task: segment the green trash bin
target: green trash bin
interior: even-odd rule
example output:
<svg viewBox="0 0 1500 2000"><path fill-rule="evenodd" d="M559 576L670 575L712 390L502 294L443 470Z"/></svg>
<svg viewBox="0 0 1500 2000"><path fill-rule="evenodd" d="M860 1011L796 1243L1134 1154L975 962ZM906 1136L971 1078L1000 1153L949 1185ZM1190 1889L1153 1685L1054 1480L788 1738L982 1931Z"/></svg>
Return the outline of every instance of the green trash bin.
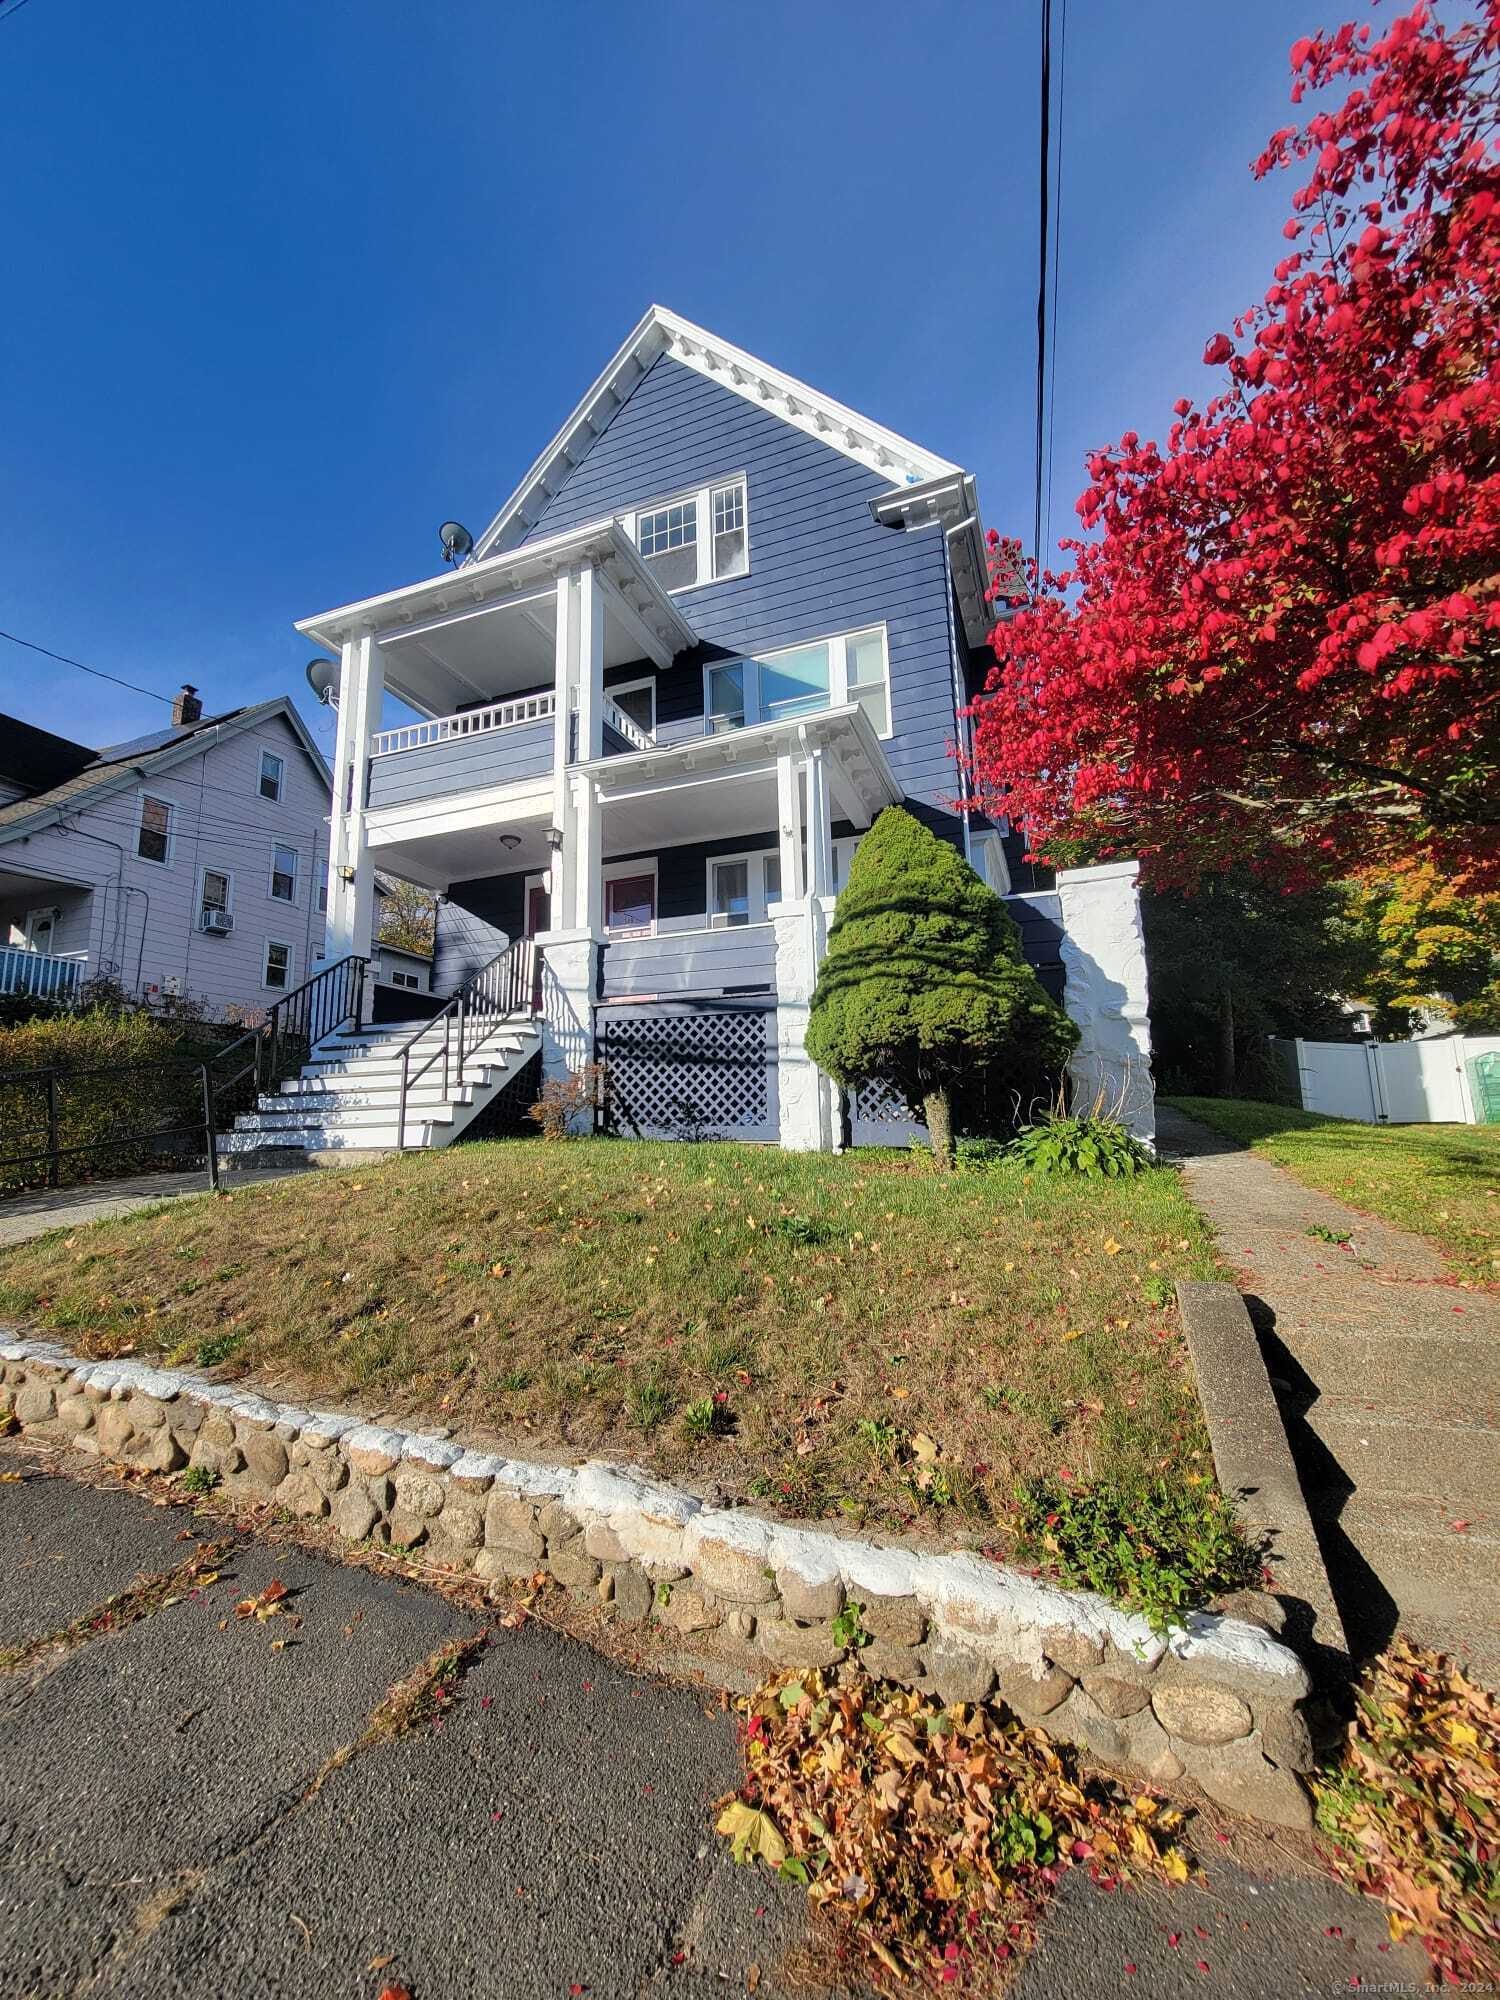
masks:
<svg viewBox="0 0 1500 2000"><path fill-rule="evenodd" d="M1500 1053L1489 1052L1469 1060L1468 1067L1472 1096L1477 1122L1484 1124L1500 1124Z"/></svg>

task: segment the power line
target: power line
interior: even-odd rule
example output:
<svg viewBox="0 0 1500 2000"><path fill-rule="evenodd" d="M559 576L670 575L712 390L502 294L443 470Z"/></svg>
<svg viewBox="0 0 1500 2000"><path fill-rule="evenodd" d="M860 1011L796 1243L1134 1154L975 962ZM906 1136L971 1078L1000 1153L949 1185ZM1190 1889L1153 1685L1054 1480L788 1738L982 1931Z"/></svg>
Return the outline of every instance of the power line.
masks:
<svg viewBox="0 0 1500 2000"><path fill-rule="evenodd" d="M29 4L29 0L14 0L14 4L10 5L6 10L0 13L0 22L7 20L20 11L25 5Z"/></svg>
<svg viewBox="0 0 1500 2000"><path fill-rule="evenodd" d="M108 681L141 695L161 701L170 707L174 698L141 687L68 656L59 653L7 631L0 630L0 638L61 663L69 665L95 677ZM7 17L0 14L0 22Z"/></svg>
<svg viewBox="0 0 1500 2000"><path fill-rule="evenodd" d="M1055 161L1056 194L1053 227L1051 301L1047 394L1046 489L1045 511L1046 543L1050 554L1054 546L1052 526L1052 499L1053 493L1057 334L1059 311L1059 275L1061 234L1063 211L1064 112L1066 61L1067 0L1060 0L1059 51Z"/></svg>
<svg viewBox="0 0 1500 2000"><path fill-rule="evenodd" d="M1039 266L1036 319L1035 502L1034 513L1033 556L1039 571L1042 529L1045 434L1049 217L1051 70L1051 0L1041 0L1041 30L1039 206Z"/></svg>

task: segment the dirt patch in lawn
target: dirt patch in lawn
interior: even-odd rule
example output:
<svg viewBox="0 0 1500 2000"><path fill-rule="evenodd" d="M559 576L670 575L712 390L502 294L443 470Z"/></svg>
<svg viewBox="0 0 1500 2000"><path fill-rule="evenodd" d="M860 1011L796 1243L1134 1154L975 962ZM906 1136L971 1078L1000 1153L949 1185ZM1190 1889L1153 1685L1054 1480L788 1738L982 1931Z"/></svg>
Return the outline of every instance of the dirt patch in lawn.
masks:
<svg viewBox="0 0 1500 2000"><path fill-rule="evenodd" d="M1166 1169L1118 1183L1028 1177L1009 1165L985 1174L942 1176L906 1154L800 1155L729 1145L513 1141L478 1144L191 1200L22 1245L0 1258L0 1313L53 1331L89 1357L154 1357L392 1418L424 1416L523 1455L619 1457L799 1516L937 1529L948 1539L984 1539L1024 1478L1048 1471L1079 1481L1173 1472L1211 1482L1211 1460L1171 1295L1175 1278L1218 1276L1205 1227Z"/></svg>

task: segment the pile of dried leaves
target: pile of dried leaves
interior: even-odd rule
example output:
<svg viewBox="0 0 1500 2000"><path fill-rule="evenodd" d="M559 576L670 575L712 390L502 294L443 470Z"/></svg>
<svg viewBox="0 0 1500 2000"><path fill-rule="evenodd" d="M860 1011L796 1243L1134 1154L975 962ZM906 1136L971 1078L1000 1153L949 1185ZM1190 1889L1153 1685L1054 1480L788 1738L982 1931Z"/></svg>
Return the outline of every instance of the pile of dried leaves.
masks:
<svg viewBox="0 0 1500 2000"><path fill-rule="evenodd" d="M1328 1859L1350 1885L1385 1902L1392 1938L1418 1935L1439 1977L1451 1983L1500 1982L1500 1699L1469 1680L1443 1656L1399 1641L1367 1669L1339 1764L1314 1781L1318 1825L1334 1844Z"/></svg>
<svg viewBox="0 0 1500 2000"><path fill-rule="evenodd" d="M1000 1711L983 1707L944 1707L930 1697L859 1677L787 1672L741 1702L746 1783L722 1803L717 1825L739 1861L759 1860L801 1885L878 1984L886 1977L948 1988L981 1981L1031 1946L1039 1912L1067 1867L1087 1866L1100 1887L1113 1889L1134 1873L1186 1880L1189 1864L1174 1842L1182 1816L1149 1794L1130 1800L1102 1781L1082 1776L1066 1747Z"/></svg>

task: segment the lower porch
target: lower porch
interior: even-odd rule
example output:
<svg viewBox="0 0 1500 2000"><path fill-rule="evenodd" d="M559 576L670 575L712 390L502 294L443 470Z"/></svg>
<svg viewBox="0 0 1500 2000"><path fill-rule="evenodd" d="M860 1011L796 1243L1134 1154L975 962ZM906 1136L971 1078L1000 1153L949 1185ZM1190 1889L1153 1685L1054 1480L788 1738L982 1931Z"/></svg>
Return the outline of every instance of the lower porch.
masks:
<svg viewBox="0 0 1500 2000"><path fill-rule="evenodd" d="M93 887L11 869L0 871L0 999L18 997L72 1003L88 975L92 935L94 892Z"/></svg>

